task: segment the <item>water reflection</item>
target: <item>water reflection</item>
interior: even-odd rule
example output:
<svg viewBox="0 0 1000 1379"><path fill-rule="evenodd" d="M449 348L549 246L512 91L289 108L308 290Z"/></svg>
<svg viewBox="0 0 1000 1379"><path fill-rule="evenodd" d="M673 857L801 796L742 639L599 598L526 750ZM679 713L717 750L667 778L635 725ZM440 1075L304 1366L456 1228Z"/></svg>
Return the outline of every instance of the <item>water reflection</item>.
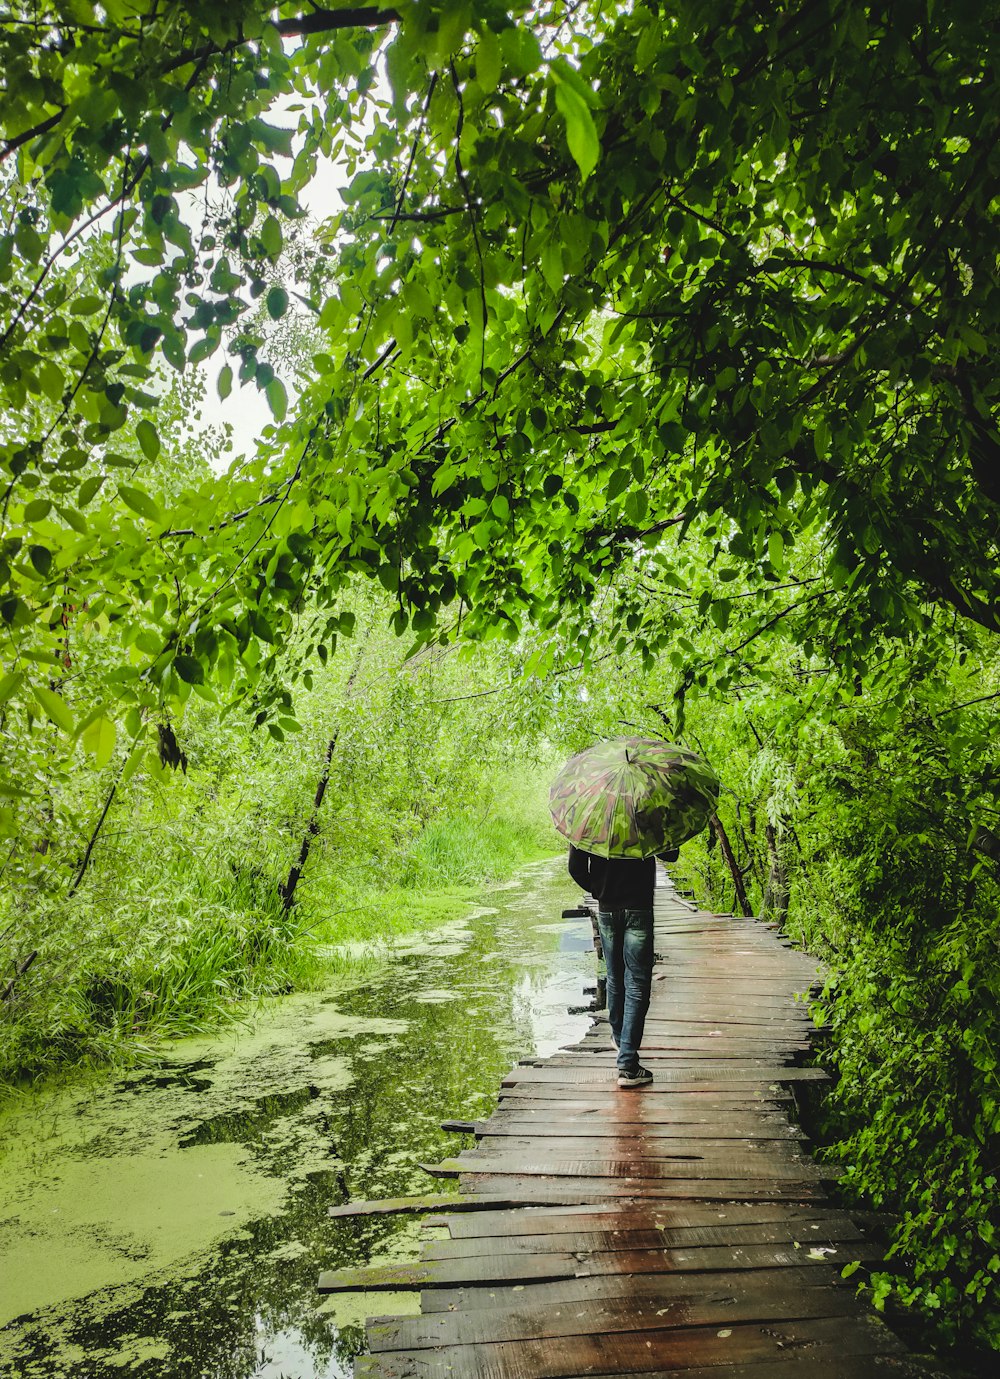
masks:
<svg viewBox="0 0 1000 1379"><path fill-rule="evenodd" d="M158 1067L93 1090L51 1095L9 1113L0 1124L4 1156L0 1209L0 1363L27 1379L102 1379L121 1374L183 1379L340 1379L362 1346L364 1315L415 1310L415 1294L321 1300L314 1289L319 1270L411 1257L419 1251L420 1227L408 1218L329 1220L326 1207L349 1199L448 1190L420 1169L472 1142L439 1129L442 1119L474 1119L490 1112L499 1079L519 1057L547 1054L582 1035L588 1018L567 1013L595 978L588 920L558 921L560 910L576 898L559 861L533 865L468 922L409 938L352 988L288 998L239 1038L176 1044Z"/></svg>

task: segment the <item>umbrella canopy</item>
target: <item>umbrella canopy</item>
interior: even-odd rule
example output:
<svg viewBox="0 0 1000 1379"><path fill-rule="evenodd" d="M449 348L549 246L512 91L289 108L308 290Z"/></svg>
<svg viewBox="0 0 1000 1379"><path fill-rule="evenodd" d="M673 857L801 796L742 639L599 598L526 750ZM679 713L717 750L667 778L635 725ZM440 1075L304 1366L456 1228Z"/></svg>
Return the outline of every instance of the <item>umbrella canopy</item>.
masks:
<svg viewBox="0 0 1000 1379"><path fill-rule="evenodd" d="M629 737L601 742L572 757L560 771L550 790L550 811L557 831L576 847L603 857L642 858L678 846L702 830L715 810L720 781L705 761L686 749L657 739Z"/></svg>

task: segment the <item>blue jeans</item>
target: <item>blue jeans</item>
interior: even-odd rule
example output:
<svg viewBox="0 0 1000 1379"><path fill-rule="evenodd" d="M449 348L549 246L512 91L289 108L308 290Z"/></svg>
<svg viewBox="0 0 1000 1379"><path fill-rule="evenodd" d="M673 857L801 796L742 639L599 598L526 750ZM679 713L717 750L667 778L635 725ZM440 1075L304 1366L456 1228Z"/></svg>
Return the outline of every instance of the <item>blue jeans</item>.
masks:
<svg viewBox="0 0 1000 1379"><path fill-rule="evenodd" d="M604 954L607 980L607 1009L612 1034L619 1047L617 1067L632 1072L639 1064L638 1054L650 1001L653 960L653 912L650 908L598 911L598 922Z"/></svg>

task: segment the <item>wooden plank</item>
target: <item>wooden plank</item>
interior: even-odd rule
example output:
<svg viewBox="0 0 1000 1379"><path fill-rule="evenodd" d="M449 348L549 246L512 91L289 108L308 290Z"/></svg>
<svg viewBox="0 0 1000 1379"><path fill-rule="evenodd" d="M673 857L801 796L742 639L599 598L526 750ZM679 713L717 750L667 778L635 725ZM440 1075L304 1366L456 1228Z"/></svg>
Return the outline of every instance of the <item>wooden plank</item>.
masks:
<svg viewBox="0 0 1000 1379"><path fill-rule="evenodd" d="M433 1193L420 1196L405 1197L366 1201L362 1200L341 1204L328 1208L328 1216L335 1218L346 1218L418 1213L439 1210L444 1206L454 1210L462 1210L460 1197L453 1193Z"/></svg>
<svg viewBox="0 0 1000 1379"><path fill-rule="evenodd" d="M777 1159L802 1162L801 1141L779 1138L757 1139L735 1137L714 1137L714 1127L707 1126L666 1129L630 1124L613 1128L617 1131L606 1136L583 1133L534 1137L523 1128L498 1127L484 1132L473 1150L462 1151L463 1154L485 1155L525 1153L535 1157L541 1152L557 1156L568 1155L575 1158L612 1153L618 1158L633 1156L653 1160L683 1158L712 1159L718 1157L753 1156L757 1159Z"/></svg>
<svg viewBox="0 0 1000 1379"><path fill-rule="evenodd" d="M745 1178L735 1180L630 1178L625 1182L606 1177L576 1178L578 1179L499 1173L463 1174L461 1184L462 1194L520 1193L524 1205L548 1201L597 1201L602 1198L630 1196L634 1198L716 1201L787 1201L802 1202L826 1198L820 1182L784 1182L774 1179L751 1182ZM571 1187L577 1189L574 1197L556 1195L568 1192Z"/></svg>
<svg viewBox="0 0 1000 1379"><path fill-rule="evenodd" d="M714 1365L644 1373L643 1379L675 1379L679 1374L685 1379L800 1379L955 1379L954 1372L933 1367L931 1362L900 1355L863 1355L844 1357L834 1356L816 1360L811 1350L807 1362L796 1356L793 1346L793 1354L784 1358L758 1362ZM618 1379L618 1376L604 1375L570 1376L570 1379Z"/></svg>
<svg viewBox="0 0 1000 1379"><path fill-rule="evenodd" d="M665 1092L674 1085L711 1088L717 1084L745 1083L767 1087L770 1083L813 1082L829 1081L829 1075L820 1068L764 1066L745 1070L711 1067L698 1071L696 1076L684 1069L660 1071L659 1080L641 1090L642 1095L656 1092L658 1083ZM615 1090L612 1067L595 1067L583 1065L571 1067L517 1067L505 1076L501 1084L505 1089L525 1084L537 1086L579 1086L608 1085L610 1090Z"/></svg>
<svg viewBox="0 0 1000 1379"><path fill-rule="evenodd" d="M599 1329L606 1337L617 1332L637 1333L661 1330L665 1327L709 1326L725 1327L739 1323L794 1319L843 1317L860 1313L859 1303L849 1290L832 1287L802 1288L790 1291L781 1284L757 1287L737 1292L717 1287L700 1277L688 1280L686 1292L670 1300L625 1298L590 1301L586 1307L553 1308L544 1304L480 1310L461 1314L439 1313L423 1317L370 1320L367 1329L371 1352L421 1349L523 1341L543 1337L550 1340L578 1337Z"/></svg>
<svg viewBox="0 0 1000 1379"><path fill-rule="evenodd" d="M583 1178L608 1178L625 1181L639 1177L654 1181L677 1178L693 1181L716 1179L754 1183L764 1179L773 1181L803 1183L829 1179L835 1171L831 1166L819 1166L808 1160L790 1163L760 1157L752 1160L744 1156L699 1160L688 1158L662 1159L618 1157L614 1155L588 1158L560 1158L529 1160L500 1153L475 1157L477 1150L432 1165L420 1164L422 1170L436 1177L452 1177L471 1174L515 1173L521 1176L535 1176Z"/></svg>
<svg viewBox="0 0 1000 1379"><path fill-rule="evenodd" d="M831 1215L818 1222L777 1222L749 1224L723 1223L693 1227L654 1226L650 1221L645 1224L610 1225L601 1229L587 1229L543 1235L535 1232L486 1237L490 1243L485 1246L483 1237L431 1241L424 1246L422 1260L452 1259L482 1254L484 1249L503 1254L521 1254L567 1250L583 1252L711 1246L731 1246L749 1244L797 1243L812 1250L865 1238L858 1227L847 1218Z"/></svg>
<svg viewBox="0 0 1000 1379"><path fill-rule="evenodd" d="M347 1218L435 1212L445 1208L450 1214L520 1208L525 1203L525 1194L516 1191L492 1193L485 1191L472 1196L464 1196L457 1193L434 1193L418 1196L346 1203L328 1208L328 1216L334 1218ZM586 1203L587 1193L571 1184L562 1184L552 1190L550 1201L554 1203ZM543 1185L540 1193L545 1201L545 1189ZM532 1200L537 1200L538 1194L532 1193Z"/></svg>
<svg viewBox="0 0 1000 1379"><path fill-rule="evenodd" d="M699 1032L689 1028L684 1032L668 1029L645 1031L642 1045L643 1051L681 1052L686 1054L707 1053L713 1056L731 1056L734 1052L742 1056L763 1057L772 1049L803 1051L811 1047L807 1031L769 1030L763 1024L745 1027L747 1032L736 1034L719 1029L706 1021ZM579 1053L591 1055L617 1052L608 1030L587 1036L577 1043L563 1046L560 1053Z"/></svg>
<svg viewBox="0 0 1000 1379"><path fill-rule="evenodd" d="M450 1379L563 1379L578 1375L627 1375L676 1374L678 1370L730 1363L738 1356L742 1362L784 1360L791 1350L817 1359L900 1354L903 1346L875 1316L838 1317L776 1323L772 1328L754 1322L719 1328L714 1326L653 1330L634 1333L595 1333L568 1338L558 1345L537 1339L501 1344L474 1344L452 1351L448 1357ZM415 1379L419 1376L441 1376L442 1354L438 1349L390 1352L359 1358L354 1371L362 1379ZM730 1334L719 1337L719 1329Z"/></svg>
<svg viewBox="0 0 1000 1379"><path fill-rule="evenodd" d="M595 1113L579 1113L576 1120L559 1114L552 1118L537 1114L510 1114L497 1112L488 1120L475 1123L475 1134L481 1138L505 1134L530 1135L537 1141L550 1138L573 1137L607 1137L640 1135L649 1139L687 1138L700 1131L716 1140L727 1139L803 1143L805 1133L780 1117L727 1116L725 1111L699 1117L693 1113L668 1119L648 1120L637 1115L628 1118L603 1116Z"/></svg>
<svg viewBox="0 0 1000 1379"><path fill-rule="evenodd" d="M651 1067L691 1069L699 1074L705 1072L708 1062L728 1069L739 1067L756 1070L777 1066L785 1069L794 1054L807 1046L797 1047L789 1042L755 1050L745 1044L713 1045L707 1040L705 1045L686 1048L648 1043L644 1038L641 1053L642 1060ZM518 1066L563 1068L589 1066L599 1069L613 1069L618 1051L610 1044L606 1047L579 1050L568 1048L546 1059L522 1060Z"/></svg>
<svg viewBox="0 0 1000 1379"><path fill-rule="evenodd" d="M423 1290L420 1295L421 1313L450 1312L547 1304L553 1307L567 1303L586 1304L593 1300L636 1298L668 1301L691 1290L693 1276L700 1288L724 1288L729 1294L770 1281L781 1281L786 1289L801 1289L814 1286L837 1287L854 1293L854 1289L842 1280L838 1268L812 1265L763 1268L746 1271L707 1271L694 1276L687 1273L589 1276L524 1284L496 1284Z"/></svg>
<svg viewBox="0 0 1000 1379"><path fill-rule="evenodd" d="M693 1273L779 1267L806 1267L812 1263L828 1265L835 1261L881 1261L884 1253L866 1242L851 1242L813 1260L806 1247L792 1244L666 1248L612 1251L553 1251L522 1255L495 1252L454 1259L430 1260L330 1271L321 1274L319 1291L326 1293L357 1291L397 1291L467 1284L518 1283L613 1274Z"/></svg>
<svg viewBox="0 0 1000 1379"><path fill-rule="evenodd" d="M654 1200L640 1202L567 1205L557 1207L535 1206L512 1209L485 1209L471 1215L440 1214L428 1219L427 1226L448 1227L453 1238L490 1237L514 1233L522 1236L532 1234L550 1235L581 1230L643 1225L674 1229L709 1227L729 1223L733 1225L780 1223L803 1234L794 1238L807 1238L814 1233L811 1228L829 1217L828 1207L780 1202L745 1203L680 1203Z"/></svg>
<svg viewBox="0 0 1000 1379"><path fill-rule="evenodd" d="M571 1102L575 1110L589 1109L608 1115L622 1114L625 1118L634 1119L634 1111L625 1108L641 1106L643 1118L657 1114L671 1116L682 1110L692 1108L716 1109L727 1104L737 1110L753 1110L756 1105L769 1112L777 1112L793 1100L792 1094L778 1083L722 1085L718 1083L661 1084L661 1090L669 1090L669 1098L647 1095L648 1087L635 1094L618 1090L612 1075L604 1085L560 1087L535 1083L516 1084L501 1089L498 1103L499 1109L555 1107L560 1102Z"/></svg>
<svg viewBox="0 0 1000 1379"><path fill-rule="evenodd" d="M804 1136L798 1127L776 1123L755 1126L749 1119L728 1125L721 1117L696 1121L668 1121L614 1120L591 1116L582 1122L557 1118L531 1121L527 1117L482 1121L476 1126L476 1134L481 1142L527 1136L535 1140L584 1139L639 1139L668 1146L672 1140L706 1139L710 1143L730 1142L745 1145L802 1145Z"/></svg>
<svg viewBox="0 0 1000 1379"><path fill-rule="evenodd" d="M608 1118L620 1117L624 1122L639 1119L652 1123L694 1113L717 1113L727 1110L742 1114L752 1114L757 1111L769 1116L784 1115L794 1099L790 1091L775 1084L765 1088L753 1087L732 1088L718 1087L708 1090L691 1091L672 1086L669 1100L639 1096L611 1096L607 1087L596 1088L554 1089L527 1085L518 1088L500 1089L497 1111L501 1113L542 1114L548 1110L557 1116L593 1114Z"/></svg>
<svg viewBox="0 0 1000 1379"><path fill-rule="evenodd" d="M650 1372L643 1375L643 1379L713 1379L826 1379L955 1379L954 1372L931 1367L921 1360L897 1355L864 1355L841 1358L837 1357L816 1360L810 1350L807 1373L803 1359L795 1356L749 1364L738 1363ZM618 1379L618 1376L604 1375L571 1376L570 1379Z"/></svg>

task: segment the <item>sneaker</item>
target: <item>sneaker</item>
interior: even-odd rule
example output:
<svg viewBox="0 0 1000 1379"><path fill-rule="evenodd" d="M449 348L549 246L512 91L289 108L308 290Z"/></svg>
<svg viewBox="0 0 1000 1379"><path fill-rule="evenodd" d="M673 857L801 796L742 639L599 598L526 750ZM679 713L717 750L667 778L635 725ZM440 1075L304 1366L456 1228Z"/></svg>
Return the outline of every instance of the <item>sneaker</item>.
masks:
<svg viewBox="0 0 1000 1379"><path fill-rule="evenodd" d="M638 1065L632 1071L620 1070L618 1074L617 1083L620 1088L635 1088L650 1084L653 1080L653 1074L647 1069Z"/></svg>

